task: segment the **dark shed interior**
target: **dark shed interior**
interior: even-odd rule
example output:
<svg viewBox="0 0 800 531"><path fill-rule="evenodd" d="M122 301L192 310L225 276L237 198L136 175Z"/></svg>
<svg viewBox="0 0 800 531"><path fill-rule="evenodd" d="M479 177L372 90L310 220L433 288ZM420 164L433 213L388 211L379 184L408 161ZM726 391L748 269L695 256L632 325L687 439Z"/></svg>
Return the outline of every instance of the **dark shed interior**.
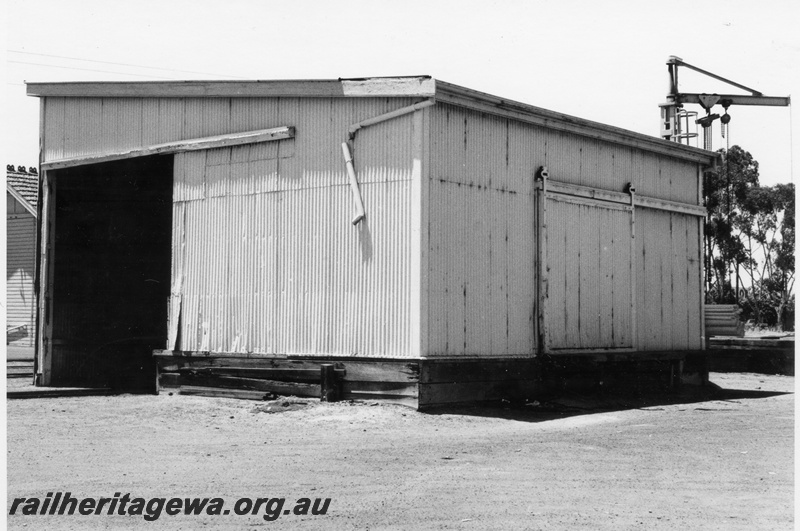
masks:
<svg viewBox="0 0 800 531"><path fill-rule="evenodd" d="M52 290L53 385L109 386L122 390L150 390L155 386L155 367L151 355L152 349L165 347L167 334L167 309L170 286L172 191L173 156L152 156L64 169L56 172L55 215Z"/></svg>

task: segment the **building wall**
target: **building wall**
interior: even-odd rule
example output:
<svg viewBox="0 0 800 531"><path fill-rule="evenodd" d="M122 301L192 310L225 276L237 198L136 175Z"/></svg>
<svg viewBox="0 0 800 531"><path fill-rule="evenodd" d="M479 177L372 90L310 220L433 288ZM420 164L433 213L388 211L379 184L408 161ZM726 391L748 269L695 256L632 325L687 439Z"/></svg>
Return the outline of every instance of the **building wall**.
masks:
<svg viewBox="0 0 800 531"><path fill-rule="evenodd" d="M530 356L535 350L535 263L536 257L534 176L536 169L536 145L541 140L531 128L507 120L490 117L451 106L438 104L432 108L431 123L428 214L430 235L428 249L428 356Z"/></svg>
<svg viewBox="0 0 800 531"><path fill-rule="evenodd" d="M11 194L7 193L7 243L6 254L7 326L25 325L25 327L7 335L8 345L16 347L33 347L35 338L35 295L34 291L36 228L36 218L27 211Z"/></svg>
<svg viewBox="0 0 800 531"><path fill-rule="evenodd" d="M272 354L309 354L355 356L408 357L419 353L411 340L418 319L411 321L411 182L414 169L420 171L419 153L412 153L412 139L423 134L410 115L361 129L355 141L354 159L367 216L356 228L350 223L355 210L341 148L350 125L415 102L405 98L162 98L48 98L44 102L44 161L122 151L170 141L281 126L295 126L297 138L264 144L175 155L173 294L170 321L180 331L170 348Z"/></svg>
<svg viewBox="0 0 800 531"><path fill-rule="evenodd" d="M701 284L702 252L700 245L700 225L702 218L657 210L641 208L636 210L636 302L638 348L642 350L677 350L702 348L702 316L701 311L703 288Z"/></svg>
<svg viewBox="0 0 800 531"><path fill-rule="evenodd" d="M551 130L450 105L439 104L432 108L429 175L428 316L428 356L531 356L537 349L537 263L535 174L540 167L547 166L551 180L622 193L631 182L639 195L697 205L699 196L697 164L586 137ZM699 218L642 208L636 208L636 248L630 247L630 211L602 209L548 200L547 228L548 244L547 342L551 349L610 349L635 348L645 350L700 348L700 305Z"/></svg>
<svg viewBox="0 0 800 531"><path fill-rule="evenodd" d="M546 307L547 342L549 349L555 352L561 349L612 349L633 348L632 301L633 286L630 280L633 274L631 236L631 208L620 205L587 201L580 202L564 197L554 196L548 200L546 243L547 264Z"/></svg>
<svg viewBox="0 0 800 531"><path fill-rule="evenodd" d="M414 164L411 137L422 134L409 115L359 130L354 146L355 164L367 215L357 227L351 224L355 209L341 148L351 124L412 103L408 100L232 100L232 113L215 119L236 131L283 125L296 126L296 139L175 155L173 294L180 278L180 331L176 349L194 351L392 357L412 356L409 270L411 255L411 183ZM202 120L202 127L187 135L194 137L224 132ZM173 308L171 322L178 318Z"/></svg>

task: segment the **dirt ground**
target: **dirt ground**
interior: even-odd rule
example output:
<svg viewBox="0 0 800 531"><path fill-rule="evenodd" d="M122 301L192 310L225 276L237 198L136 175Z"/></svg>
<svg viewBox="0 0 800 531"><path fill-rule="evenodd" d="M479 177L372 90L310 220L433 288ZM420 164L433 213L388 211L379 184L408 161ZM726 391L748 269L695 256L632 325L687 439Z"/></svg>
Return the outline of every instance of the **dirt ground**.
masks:
<svg viewBox="0 0 800 531"><path fill-rule="evenodd" d="M424 414L401 406L283 401L264 403L172 395L8 400L8 504L16 497L45 497L48 492L69 491L73 497L111 497L118 492L132 497L221 497L230 510L238 498L286 498L290 509L299 498L331 498L327 515L285 515L268 522L261 515L165 515L152 522L132 515L46 516L16 515L7 517L10 529L406 529L665 529L790 529L793 525L794 378L753 374L712 374L712 381L725 391L699 397L694 387L671 399L570 397L517 407L467 408Z"/></svg>

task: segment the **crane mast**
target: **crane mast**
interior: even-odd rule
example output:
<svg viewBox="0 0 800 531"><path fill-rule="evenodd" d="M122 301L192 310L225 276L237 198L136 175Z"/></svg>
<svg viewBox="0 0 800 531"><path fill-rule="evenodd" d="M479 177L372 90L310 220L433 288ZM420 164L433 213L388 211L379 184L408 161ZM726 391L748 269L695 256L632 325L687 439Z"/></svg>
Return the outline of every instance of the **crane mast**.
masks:
<svg viewBox="0 0 800 531"><path fill-rule="evenodd" d="M669 76L669 91L666 102L659 105L661 109L661 137L671 141L689 144L692 138L697 137L696 126L701 126L703 130L703 148L712 151L712 123L718 118L725 126L731 120L727 109L733 105L788 106L791 102L789 97L766 96L758 91L687 63L675 56L670 56L667 61ZM678 80L679 67L685 67L748 92L751 94L725 94L683 93L679 91ZM688 111L683 108L684 104L699 104L706 112L705 116L699 117L697 111ZM711 112L716 104L723 106L724 112L722 116Z"/></svg>

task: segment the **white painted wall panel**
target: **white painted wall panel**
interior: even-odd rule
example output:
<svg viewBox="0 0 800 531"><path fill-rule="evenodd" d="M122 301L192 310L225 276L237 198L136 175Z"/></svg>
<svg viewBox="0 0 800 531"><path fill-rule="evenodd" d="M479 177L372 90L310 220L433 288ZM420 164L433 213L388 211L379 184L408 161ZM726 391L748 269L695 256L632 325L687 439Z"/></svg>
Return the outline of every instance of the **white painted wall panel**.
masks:
<svg viewBox="0 0 800 531"><path fill-rule="evenodd" d="M638 347L643 350L701 349L701 323L700 310L703 293L699 283L701 263L699 257L698 224L701 218L642 208L636 210L637 310Z"/></svg>
<svg viewBox="0 0 800 531"><path fill-rule="evenodd" d="M437 105L431 113L431 161L429 188L429 261L427 267L429 286L428 356L531 356L535 349L534 320L534 202L532 181L535 169L530 167L532 160L524 146L530 139L526 128L513 126L507 120L485 116L449 106Z"/></svg>
<svg viewBox="0 0 800 531"><path fill-rule="evenodd" d="M353 202L340 146L347 137L347 127L358 120L412 103L398 100L304 100L288 99L271 106L252 99L254 111L278 113L260 122L249 119L244 127L263 127L280 123L297 127L297 139L177 155L175 166L175 219L180 220L185 209L185 228L173 232L184 240L174 242L173 271L182 270L185 280L182 292L180 350L388 357L410 357L410 194L413 158L411 117L403 117L363 129L355 139L355 164L368 217L357 227L352 226ZM245 102L237 100L233 107L239 120L248 117ZM196 109L197 115L215 116L207 111Z"/></svg>
<svg viewBox="0 0 800 531"><path fill-rule="evenodd" d="M639 195L697 204L697 165L607 142L501 119L450 105L438 104L431 111L429 233L429 356L478 356L529 355L535 351L536 280L534 175L540 166L548 166L551 180L620 192L631 182ZM548 312L556 349L629 348L638 340L643 349L700 348L694 337L699 329L699 313L694 309L701 296L696 285L697 219L638 208L642 212L641 227L637 224L637 249L634 263L635 283L631 280L630 215L584 208L547 224L552 237L563 240L562 255L549 257L560 285L549 285ZM632 337L631 288L636 291L637 338ZM672 226L659 221L664 215L674 217ZM593 266L581 268L581 255Z"/></svg>
<svg viewBox="0 0 800 531"><path fill-rule="evenodd" d="M630 212L619 207L611 208L596 203L580 202L552 195L547 206L547 306L546 323L549 348L555 351L563 349L615 349L632 347L631 334L631 279Z"/></svg>

